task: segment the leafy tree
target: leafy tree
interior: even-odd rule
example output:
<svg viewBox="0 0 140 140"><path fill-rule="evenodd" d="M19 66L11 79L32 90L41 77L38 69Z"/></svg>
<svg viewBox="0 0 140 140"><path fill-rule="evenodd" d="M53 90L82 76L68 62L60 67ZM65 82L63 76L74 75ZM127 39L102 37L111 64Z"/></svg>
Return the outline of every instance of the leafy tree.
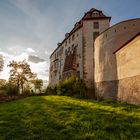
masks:
<svg viewBox="0 0 140 140"><path fill-rule="evenodd" d="M6 80L0 79L0 96L6 95Z"/></svg>
<svg viewBox="0 0 140 140"><path fill-rule="evenodd" d="M37 91L38 89L41 94L41 90L43 85L43 80L41 79L35 79L31 81L33 83L35 90L36 93L36 89Z"/></svg>
<svg viewBox="0 0 140 140"><path fill-rule="evenodd" d="M24 61L18 61L20 62L13 61L9 63L11 64L7 65L11 68L10 71L9 83L11 83L17 86L17 92L19 93L20 88L22 92L23 95L24 91L24 84L26 83L31 79L35 78L35 74L31 71L29 64L25 61L27 60L22 60Z"/></svg>
<svg viewBox="0 0 140 140"><path fill-rule="evenodd" d="M6 80L2 79L0 79L0 88L1 88L6 84Z"/></svg>

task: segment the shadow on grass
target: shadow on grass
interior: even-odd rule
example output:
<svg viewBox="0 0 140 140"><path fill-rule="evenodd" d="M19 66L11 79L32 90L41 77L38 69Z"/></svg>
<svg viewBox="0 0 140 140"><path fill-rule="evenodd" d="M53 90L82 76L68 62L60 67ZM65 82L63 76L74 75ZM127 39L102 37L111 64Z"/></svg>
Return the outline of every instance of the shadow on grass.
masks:
<svg viewBox="0 0 140 140"><path fill-rule="evenodd" d="M122 110L125 106L123 103L122 107L120 103L118 107L116 106L118 105L112 106L118 103L107 103L88 101L84 101L76 99L65 97L55 97L32 97L21 100L8 103L2 104L0 108L0 139L5 139L24 140L28 139L51 140L76 140L81 139L96 140L130 139L128 140L135 139L140 139L140 119L137 113L139 108L133 106L131 110Z"/></svg>

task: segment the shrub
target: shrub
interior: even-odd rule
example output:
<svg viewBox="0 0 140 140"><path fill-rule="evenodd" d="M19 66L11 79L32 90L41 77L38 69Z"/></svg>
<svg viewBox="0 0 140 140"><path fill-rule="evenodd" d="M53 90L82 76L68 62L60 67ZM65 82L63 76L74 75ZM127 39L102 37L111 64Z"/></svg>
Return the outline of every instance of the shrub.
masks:
<svg viewBox="0 0 140 140"><path fill-rule="evenodd" d="M0 86L0 96L8 96L6 95L10 96L13 96L18 94L17 89L17 87L11 83L7 83L5 82L4 84Z"/></svg>
<svg viewBox="0 0 140 140"><path fill-rule="evenodd" d="M26 88L25 87L24 94L27 95L32 93L30 89Z"/></svg>
<svg viewBox="0 0 140 140"><path fill-rule="evenodd" d="M29 83L27 84L26 85L24 89L23 94L26 94L27 95L32 93L33 91Z"/></svg>
<svg viewBox="0 0 140 140"><path fill-rule="evenodd" d="M4 89L0 89L0 98L2 96L6 96L6 90Z"/></svg>
<svg viewBox="0 0 140 140"><path fill-rule="evenodd" d="M6 94L9 96L13 96L18 95L18 93L17 86L13 85L15 84L7 83L5 89L6 87Z"/></svg>
<svg viewBox="0 0 140 140"><path fill-rule="evenodd" d="M68 78L61 82L55 86L53 87L48 87L46 91L47 91L46 93L50 95L50 94L54 95L58 94L56 95L70 96L74 96L80 98L86 97L85 96L86 90L86 86L83 80L80 79L75 76L72 76Z"/></svg>
<svg viewBox="0 0 140 140"><path fill-rule="evenodd" d="M46 88L45 94L50 95L57 95L57 86L52 86L54 87L47 87L47 90Z"/></svg>
<svg viewBox="0 0 140 140"><path fill-rule="evenodd" d="M74 84L74 89L73 87L74 92L74 96L79 97L79 98L84 97L85 99L86 95L86 89L87 89L85 84L83 80L81 79L77 79L75 83Z"/></svg>

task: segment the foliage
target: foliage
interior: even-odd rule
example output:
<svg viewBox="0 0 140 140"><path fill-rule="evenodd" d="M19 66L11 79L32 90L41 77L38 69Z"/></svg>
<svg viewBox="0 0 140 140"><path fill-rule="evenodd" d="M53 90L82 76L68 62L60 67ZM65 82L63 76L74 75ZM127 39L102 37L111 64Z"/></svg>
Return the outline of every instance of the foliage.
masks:
<svg viewBox="0 0 140 140"><path fill-rule="evenodd" d="M43 80L41 79L35 79L30 81L33 83L35 90L36 93L36 89L37 91L38 89L41 94L41 90L43 86Z"/></svg>
<svg viewBox="0 0 140 140"><path fill-rule="evenodd" d="M57 86L53 86L51 87L47 87L46 91L44 92L48 95L57 95Z"/></svg>
<svg viewBox="0 0 140 140"><path fill-rule="evenodd" d="M6 84L6 80L2 79L0 79L0 88L1 88Z"/></svg>
<svg viewBox="0 0 140 140"><path fill-rule="evenodd" d="M30 85L30 83L29 83L25 86L24 93L24 94L28 95L26 94L31 94L32 93L32 89Z"/></svg>
<svg viewBox="0 0 140 140"><path fill-rule="evenodd" d="M16 86L17 86L17 91L18 93L21 88L23 94L24 92L24 87L25 83L29 81L29 79L31 79L35 77L34 73L32 73L30 67L26 61L24 60L19 62L13 61L9 63L11 64L7 65L12 69L10 69L10 73L9 82L10 82Z"/></svg>
<svg viewBox="0 0 140 140"><path fill-rule="evenodd" d="M4 64L3 56L1 54L0 56L0 72L3 70Z"/></svg>
<svg viewBox="0 0 140 140"><path fill-rule="evenodd" d="M7 80L0 80L0 96L6 96L6 95L10 96L17 95L17 88L14 84L7 82L5 81Z"/></svg>
<svg viewBox="0 0 140 140"><path fill-rule="evenodd" d="M103 101L103 102L81 99L77 99L69 97L59 96L40 96L38 97L29 97L12 102L4 103L0 104L0 139L3 140L11 140L9 139L18 140L50 140L140 140L140 107L124 103L109 101Z"/></svg>
<svg viewBox="0 0 140 140"><path fill-rule="evenodd" d="M73 96L81 98L85 97L86 90L86 86L83 80L78 78L78 77L73 76L71 77L70 77L66 79L62 82L61 82L57 85L53 87L49 87L48 90L49 88L49 93L52 93L52 95L56 95L53 93L57 93L55 94L60 95Z"/></svg>

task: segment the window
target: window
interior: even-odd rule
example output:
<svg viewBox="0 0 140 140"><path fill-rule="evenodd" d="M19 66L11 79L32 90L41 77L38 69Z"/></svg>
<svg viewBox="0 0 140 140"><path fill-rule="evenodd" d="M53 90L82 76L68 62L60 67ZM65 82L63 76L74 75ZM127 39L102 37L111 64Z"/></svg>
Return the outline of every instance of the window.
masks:
<svg viewBox="0 0 140 140"><path fill-rule="evenodd" d="M69 38L69 44L71 42L71 38Z"/></svg>
<svg viewBox="0 0 140 140"><path fill-rule="evenodd" d="M94 32L93 35L93 40L94 40L99 36L99 32Z"/></svg>
<svg viewBox="0 0 140 140"><path fill-rule="evenodd" d="M65 55L69 54L68 53L66 49L65 51Z"/></svg>
<svg viewBox="0 0 140 140"><path fill-rule="evenodd" d="M75 38L75 35L72 36L72 42Z"/></svg>
<svg viewBox="0 0 140 140"><path fill-rule="evenodd" d="M99 12L95 11L92 13L92 17L98 17L99 16Z"/></svg>
<svg viewBox="0 0 140 140"><path fill-rule="evenodd" d="M65 46L67 46L67 40L65 43Z"/></svg>
<svg viewBox="0 0 140 140"><path fill-rule="evenodd" d="M72 46L72 50L74 50L74 43Z"/></svg>
<svg viewBox="0 0 140 140"><path fill-rule="evenodd" d="M63 54L63 48L62 46L61 54Z"/></svg>
<svg viewBox="0 0 140 140"><path fill-rule="evenodd" d="M99 29L99 22L94 22L94 29Z"/></svg>

